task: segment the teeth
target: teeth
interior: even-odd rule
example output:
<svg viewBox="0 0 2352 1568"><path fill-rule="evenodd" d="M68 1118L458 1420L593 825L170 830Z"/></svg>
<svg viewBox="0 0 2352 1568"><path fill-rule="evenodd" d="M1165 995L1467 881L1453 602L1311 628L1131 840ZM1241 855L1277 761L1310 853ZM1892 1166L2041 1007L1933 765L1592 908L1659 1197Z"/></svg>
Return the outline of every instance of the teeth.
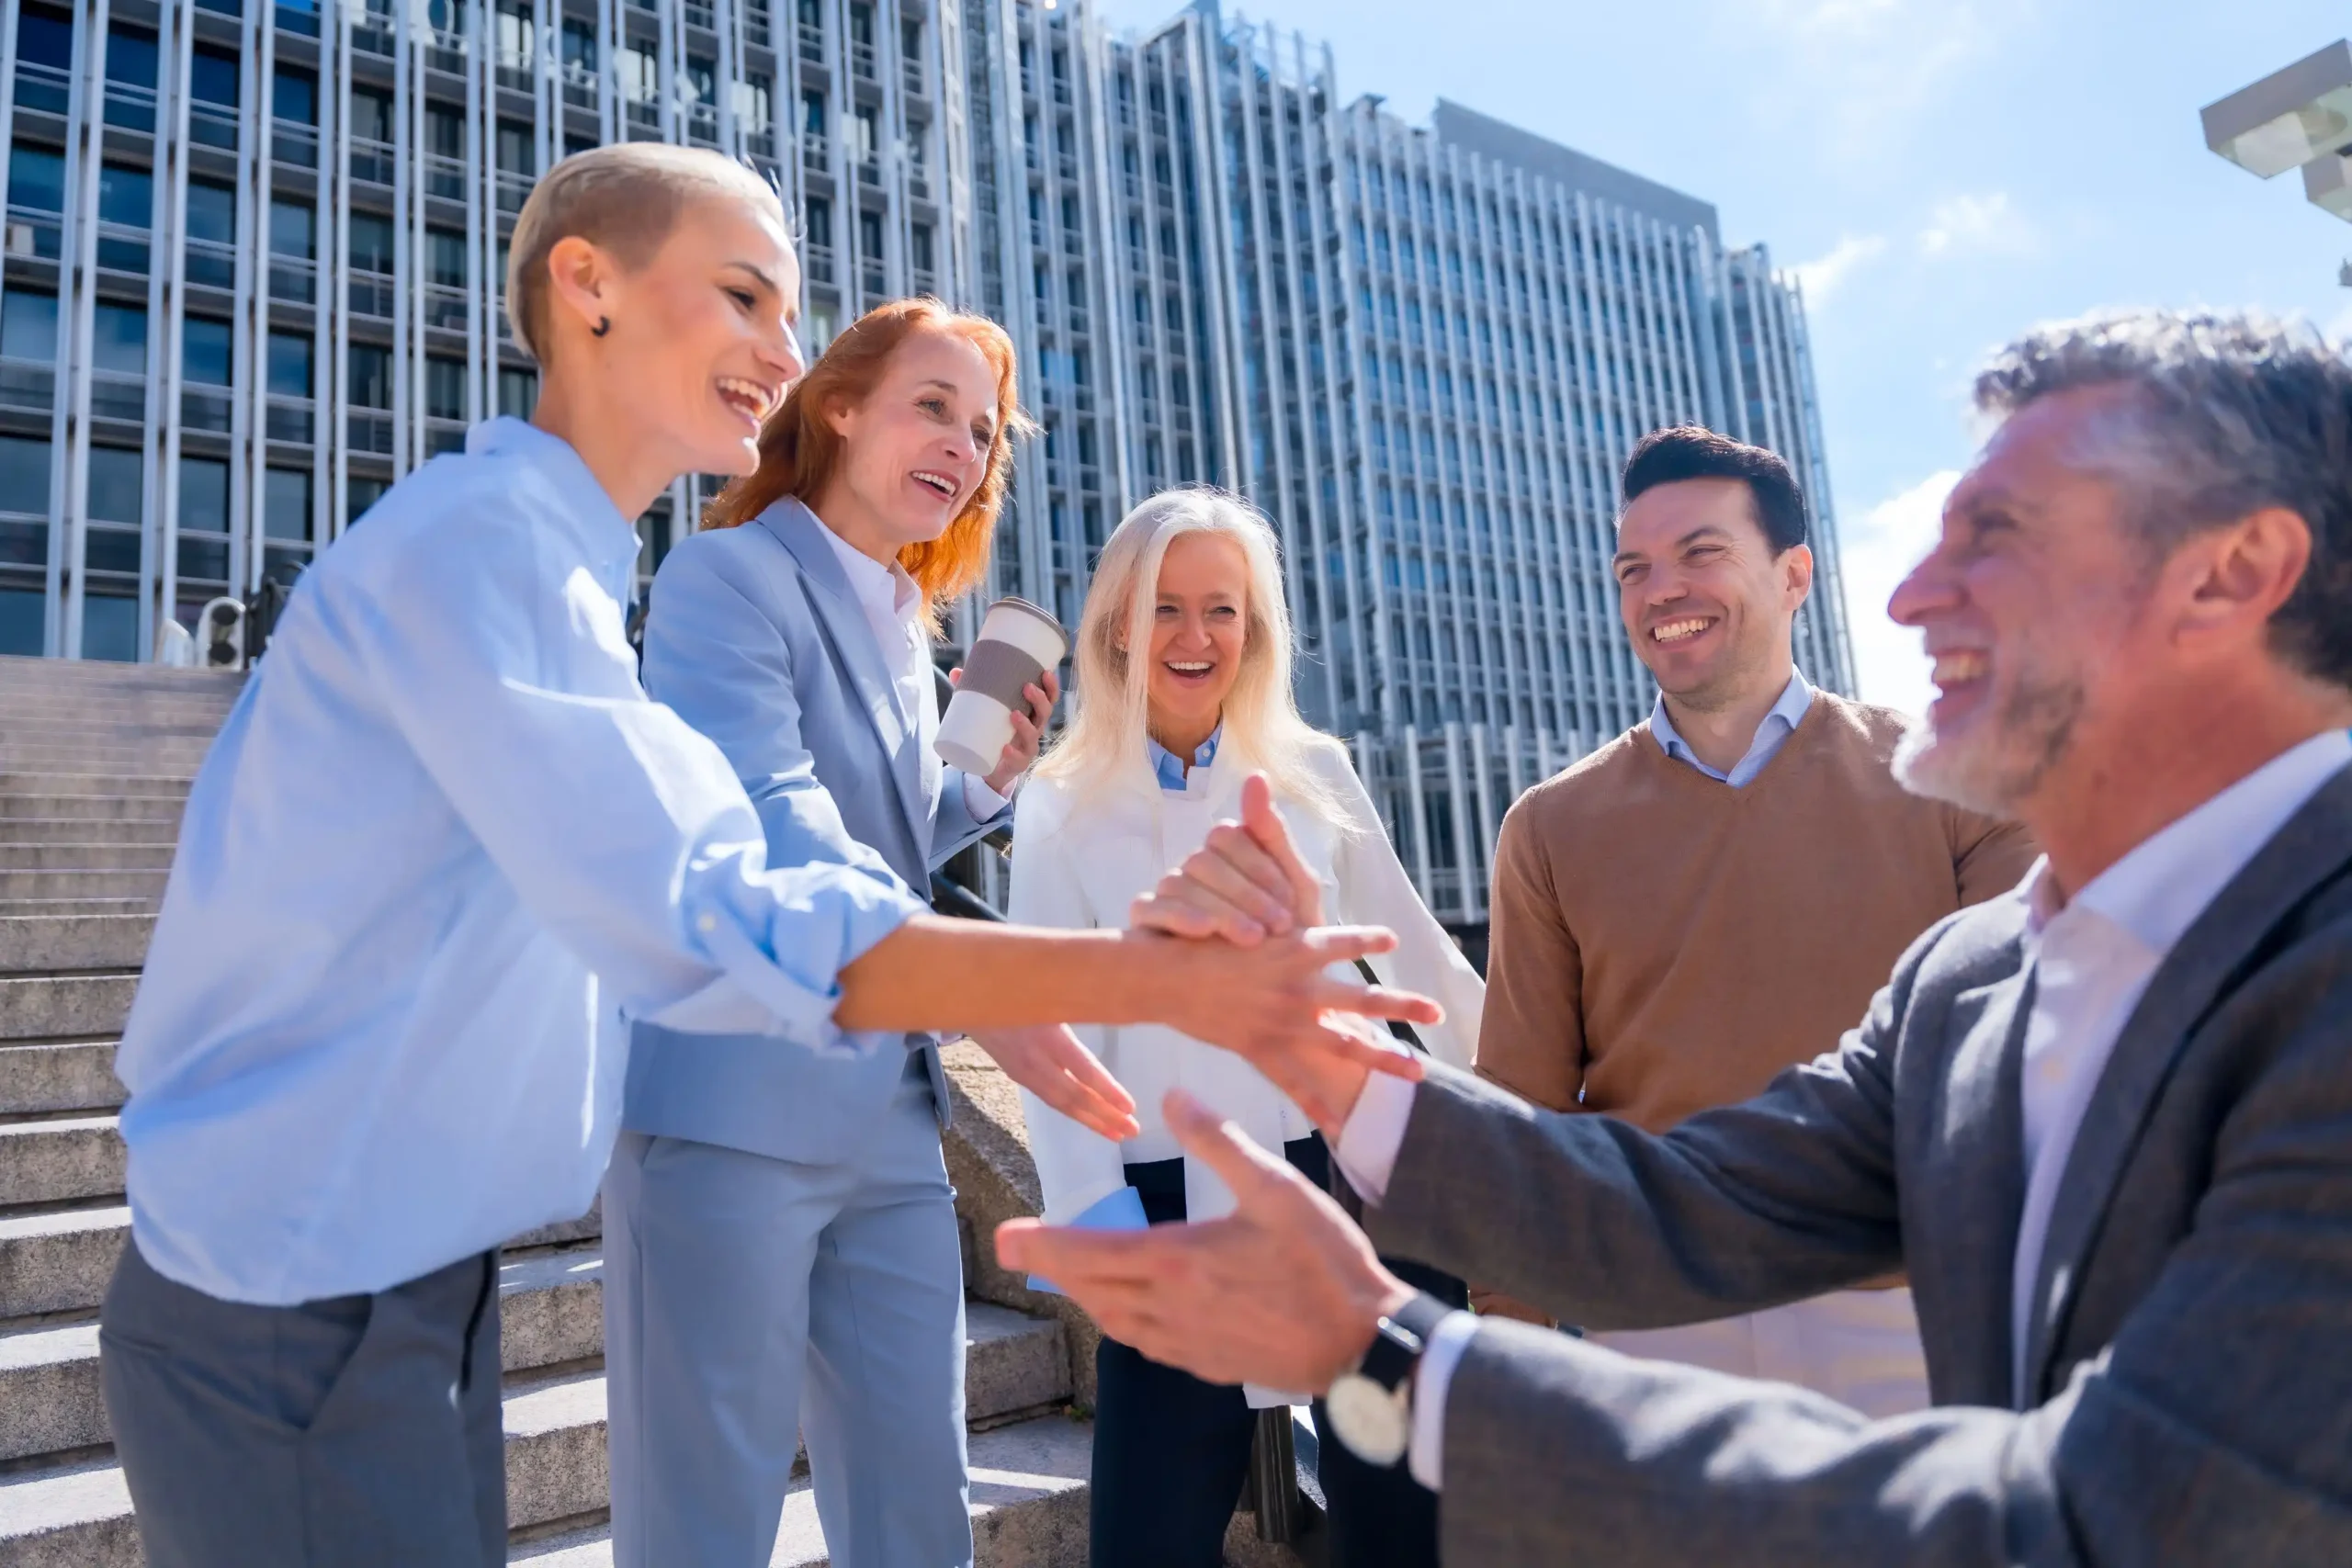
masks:
<svg viewBox="0 0 2352 1568"><path fill-rule="evenodd" d="M933 489L944 497L953 497L956 488L954 482L945 476L931 471L918 471L910 477Z"/></svg>
<svg viewBox="0 0 2352 1568"><path fill-rule="evenodd" d="M1205 673L1214 668L1213 663L1205 661L1192 662L1179 661L1166 661L1167 667L1179 673Z"/></svg>
<svg viewBox="0 0 2352 1568"><path fill-rule="evenodd" d="M1710 623L1704 618L1695 617L1670 623L1667 623L1653 628L1653 640L1662 643L1680 640L1703 631Z"/></svg>
<svg viewBox="0 0 2352 1568"><path fill-rule="evenodd" d="M770 389L759 383L741 378L722 377L718 384L722 393L749 404L753 412L763 419L774 402L774 394Z"/></svg>
<svg viewBox="0 0 2352 1568"><path fill-rule="evenodd" d="M1960 650L1939 654L1934 659L1931 678L1938 685L1956 684L1979 678L1989 672L1990 661L1985 654L1977 650Z"/></svg>

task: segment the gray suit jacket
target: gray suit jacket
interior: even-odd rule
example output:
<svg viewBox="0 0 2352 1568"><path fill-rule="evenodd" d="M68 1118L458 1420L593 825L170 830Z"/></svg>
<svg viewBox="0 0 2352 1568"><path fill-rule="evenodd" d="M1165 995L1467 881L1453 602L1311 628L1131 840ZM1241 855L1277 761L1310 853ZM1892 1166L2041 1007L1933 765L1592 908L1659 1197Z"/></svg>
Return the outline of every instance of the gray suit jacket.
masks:
<svg viewBox="0 0 2352 1568"><path fill-rule="evenodd" d="M2334 778L2217 898L2164 963L2119 1040L2073 1146L2039 1273L2024 1409L2012 1408L2010 1283L2023 1186L2018 1072L2031 978L2023 963L2024 901L2014 895L1952 916L1921 937L1838 1055L1784 1073L1756 1100L1697 1116L1660 1137L1607 1117L1542 1112L1466 1076L1433 1067L1418 1096L1385 1202L1367 1216L1381 1251L1416 1257L1594 1327L1656 1326L1757 1309L1905 1269L1913 1286L1937 1409L1876 1425L1810 1392L1632 1359L1514 1323L1484 1324L1454 1373L1444 1419L1442 1540L1449 1565L1646 1564L2352 1564L2352 769Z"/></svg>
<svg viewBox="0 0 2352 1568"><path fill-rule="evenodd" d="M655 577L646 627L643 680L649 692L719 745L759 811L775 863L822 858L882 864L925 897L930 870L994 825L970 816L960 771L944 769L936 798L926 794L920 759L932 743L935 714L904 712L868 621L816 516L788 498L741 527L695 533L674 546ZM692 1034L639 1024L633 1036L622 1124L639 1133L688 1138L808 1163L838 1163L855 1155L906 1069L905 1058L885 1052L857 1062L821 1058L771 1037ZM918 1037L909 1043L925 1052L943 1119L948 1102L934 1051Z"/></svg>

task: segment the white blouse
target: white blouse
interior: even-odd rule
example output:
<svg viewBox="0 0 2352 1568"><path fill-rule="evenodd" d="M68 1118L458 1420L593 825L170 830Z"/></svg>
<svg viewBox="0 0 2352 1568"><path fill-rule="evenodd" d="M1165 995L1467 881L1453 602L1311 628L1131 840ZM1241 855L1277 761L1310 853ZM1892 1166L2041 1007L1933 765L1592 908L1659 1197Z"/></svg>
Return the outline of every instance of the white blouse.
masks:
<svg viewBox="0 0 2352 1568"><path fill-rule="evenodd" d="M1081 799L1063 781L1032 777L1017 799L1009 912L1014 922L1060 928L1125 928L1131 903L1198 848L1216 823L1238 818L1240 786L1250 767L1227 746L1210 765L1192 769L1183 793L1164 792L1148 766ZM1272 1152L1314 1131L1310 1121L1265 1077L1238 1056L1162 1026L1080 1027L1077 1032L1136 1099L1141 1133L1124 1144L1106 1139L1023 1094L1024 1111L1048 1223L1065 1224L1127 1184L1123 1166L1177 1157L1182 1152L1161 1117L1162 1098L1181 1086ZM1430 996L1444 1009L1445 1021L1415 1032L1436 1058L1464 1068L1470 1066L1483 1004L1484 983L1414 890L1345 751L1335 742L1319 751L1314 764L1350 818L1347 829L1283 801L1277 804L1303 857L1323 884L1324 919L1333 923L1386 926L1399 937L1396 950L1369 960L1380 981ZM1211 1169L1186 1162L1187 1213L1194 1221L1230 1213L1233 1196ZM1358 978L1351 965L1335 965L1334 975Z"/></svg>

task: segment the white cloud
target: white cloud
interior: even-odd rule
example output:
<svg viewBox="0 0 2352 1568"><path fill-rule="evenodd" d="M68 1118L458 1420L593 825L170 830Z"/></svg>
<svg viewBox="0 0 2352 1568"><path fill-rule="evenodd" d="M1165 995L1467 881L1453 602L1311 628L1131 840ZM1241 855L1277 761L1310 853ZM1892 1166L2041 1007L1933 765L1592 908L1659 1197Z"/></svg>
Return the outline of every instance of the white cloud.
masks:
<svg viewBox="0 0 2352 1568"><path fill-rule="evenodd" d="M1856 236L1843 235L1828 253L1815 260L1797 265L1792 270L1808 304L1816 306L1826 300L1854 271L1879 255L1887 248L1884 237L1877 235Z"/></svg>
<svg viewBox="0 0 2352 1568"><path fill-rule="evenodd" d="M1961 195L1938 202L1917 241L1918 250L1925 255L1968 253L2016 255L2030 254L2038 246L2038 235L2030 221L2017 209L2006 192L1996 191L1984 195Z"/></svg>
<svg viewBox="0 0 2352 1568"><path fill-rule="evenodd" d="M1885 606L1895 587L1932 547L1938 536L1943 502L1960 477L1958 470L1942 470L1875 505L1858 524L1848 524L1838 530L1849 618L1860 698L1917 716L1923 714L1933 694L1918 633L1888 619Z"/></svg>

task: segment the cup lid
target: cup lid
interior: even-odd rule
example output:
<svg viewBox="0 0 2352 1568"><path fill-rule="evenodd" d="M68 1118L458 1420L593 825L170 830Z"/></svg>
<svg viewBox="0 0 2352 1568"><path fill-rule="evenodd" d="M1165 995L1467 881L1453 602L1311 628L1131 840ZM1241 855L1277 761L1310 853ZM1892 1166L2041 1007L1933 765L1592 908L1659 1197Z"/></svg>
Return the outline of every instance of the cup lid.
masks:
<svg viewBox="0 0 2352 1568"><path fill-rule="evenodd" d="M990 604L989 614L1000 609L1010 609L1025 613L1051 627L1067 641L1067 634L1054 615L1044 608L1017 596L1006 595Z"/></svg>

